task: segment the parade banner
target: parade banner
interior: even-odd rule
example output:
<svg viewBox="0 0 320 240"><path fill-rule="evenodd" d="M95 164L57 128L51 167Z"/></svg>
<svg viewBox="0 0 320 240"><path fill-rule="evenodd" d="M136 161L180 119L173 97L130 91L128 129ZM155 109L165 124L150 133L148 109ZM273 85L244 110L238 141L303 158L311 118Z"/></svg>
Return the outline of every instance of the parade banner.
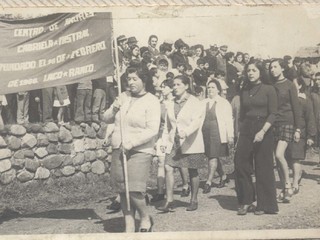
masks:
<svg viewBox="0 0 320 240"><path fill-rule="evenodd" d="M60 13L27 20L0 21L0 94L16 93L17 92L69 84L82 81L86 81L105 76L113 76L114 66L112 59L112 20L111 13Z"/></svg>

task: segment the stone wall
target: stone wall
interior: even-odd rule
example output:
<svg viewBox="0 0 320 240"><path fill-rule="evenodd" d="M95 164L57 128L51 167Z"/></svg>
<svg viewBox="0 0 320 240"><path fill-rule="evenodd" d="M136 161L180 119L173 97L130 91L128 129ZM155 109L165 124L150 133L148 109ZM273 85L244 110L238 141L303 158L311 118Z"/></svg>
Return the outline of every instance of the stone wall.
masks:
<svg viewBox="0 0 320 240"><path fill-rule="evenodd" d="M62 177L69 177L76 174L86 176L91 174L100 175L108 173L109 165L108 148L110 153L111 148L106 146L105 139L107 125L102 123L101 125L94 123L91 125L86 124L76 125L67 124L60 126L54 123L48 123L44 124L38 124L16 125L6 126L4 130L0 132L0 185L6 185L14 182L18 182L22 183L34 180L56 179Z"/></svg>

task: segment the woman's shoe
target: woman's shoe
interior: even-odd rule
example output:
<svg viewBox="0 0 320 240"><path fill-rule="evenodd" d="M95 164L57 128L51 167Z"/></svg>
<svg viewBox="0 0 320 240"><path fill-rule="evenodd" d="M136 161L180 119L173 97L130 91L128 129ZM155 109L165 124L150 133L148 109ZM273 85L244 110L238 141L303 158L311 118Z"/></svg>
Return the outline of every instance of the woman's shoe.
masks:
<svg viewBox="0 0 320 240"><path fill-rule="evenodd" d="M164 200L165 198L164 199L165 194L157 194L153 196L150 202L153 203Z"/></svg>
<svg viewBox="0 0 320 240"><path fill-rule="evenodd" d="M293 191L291 187L289 188L285 188L284 191L283 201L281 202L286 203L290 203L291 198L293 194Z"/></svg>
<svg viewBox="0 0 320 240"><path fill-rule="evenodd" d="M166 213L170 212L173 212L174 204L173 200L172 202L166 202L164 206L161 206L156 209L158 210Z"/></svg>
<svg viewBox="0 0 320 240"><path fill-rule="evenodd" d="M198 202L191 202L190 204L186 209L186 211L194 211L198 209Z"/></svg>
<svg viewBox="0 0 320 240"><path fill-rule="evenodd" d="M217 187L217 188L221 188L225 187L226 183L229 183L230 181L228 177L227 175L225 179L222 179L221 177L220 182Z"/></svg>
<svg viewBox="0 0 320 240"><path fill-rule="evenodd" d="M181 193L181 197L188 197L191 191L190 187L189 185L187 189L183 188Z"/></svg>
<svg viewBox="0 0 320 240"><path fill-rule="evenodd" d="M294 187L292 188L293 194L294 195L295 195L299 193L299 187Z"/></svg>
<svg viewBox="0 0 320 240"><path fill-rule="evenodd" d="M203 190L203 194L206 194L210 192L211 190L211 185L206 183L204 186Z"/></svg>
<svg viewBox="0 0 320 240"><path fill-rule="evenodd" d="M117 201L113 201L110 205L107 206L107 209L113 211L120 211L121 209L121 204L118 202Z"/></svg>
<svg viewBox="0 0 320 240"><path fill-rule="evenodd" d="M271 214L277 214L277 212L270 211L256 210L255 212L254 210L254 215L258 215Z"/></svg>
<svg viewBox="0 0 320 240"><path fill-rule="evenodd" d="M245 215L249 212L254 212L255 208L256 207L252 204L248 205L242 205L238 210L237 215Z"/></svg>
<svg viewBox="0 0 320 240"><path fill-rule="evenodd" d="M150 218L150 224L151 224L149 229L145 228L141 228L140 227L139 232L152 232L152 230L154 223L153 219L150 215L149 220Z"/></svg>

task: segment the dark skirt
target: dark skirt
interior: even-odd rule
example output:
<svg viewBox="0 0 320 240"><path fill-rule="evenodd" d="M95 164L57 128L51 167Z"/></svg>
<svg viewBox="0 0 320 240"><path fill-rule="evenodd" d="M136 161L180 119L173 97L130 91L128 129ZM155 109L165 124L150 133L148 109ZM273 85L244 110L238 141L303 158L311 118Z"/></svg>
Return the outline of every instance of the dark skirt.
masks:
<svg viewBox="0 0 320 240"><path fill-rule="evenodd" d="M293 125L281 125L279 126L275 126L274 131L274 137L276 142L281 141L279 140L284 141L289 142L287 143L293 142L294 136L294 134L295 130Z"/></svg>
<svg viewBox="0 0 320 240"><path fill-rule="evenodd" d="M306 140L301 138L299 142L293 142L289 143L287 148L286 151L287 160L304 160L306 156L306 149L307 151Z"/></svg>
<svg viewBox="0 0 320 240"><path fill-rule="evenodd" d="M178 148L175 143L170 154L166 154L165 163L166 164L172 167L183 168L198 169L207 167L207 161L206 157L203 153L183 154L181 152L179 148Z"/></svg>
<svg viewBox="0 0 320 240"><path fill-rule="evenodd" d="M205 149L205 155L210 159L215 158L224 157L228 156L228 144L226 143L221 143L219 130L218 125L216 118L210 119L209 120L206 116L202 129L203 136ZM208 113L207 111L207 114L211 114L210 112Z"/></svg>
<svg viewBox="0 0 320 240"><path fill-rule="evenodd" d="M126 154L127 158L128 179L129 191L132 192L146 192L147 182L149 175L150 168L152 159L152 155L151 154L133 151L130 151ZM121 193L125 192L124 170L123 165L123 159L122 152L118 149L114 149L112 153L111 174L111 185L115 192Z"/></svg>

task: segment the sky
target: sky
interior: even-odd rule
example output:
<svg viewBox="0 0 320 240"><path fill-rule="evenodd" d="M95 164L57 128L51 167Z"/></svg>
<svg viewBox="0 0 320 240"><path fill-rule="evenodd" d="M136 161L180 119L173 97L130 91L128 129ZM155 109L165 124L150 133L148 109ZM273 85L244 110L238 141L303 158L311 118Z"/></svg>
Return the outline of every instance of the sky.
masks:
<svg viewBox="0 0 320 240"><path fill-rule="evenodd" d="M159 45L166 39L170 39L174 41L181 38L190 45L200 43L207 47L214 44L219 46L224 44L228 45L230 51L235 51L249 52L251 55L264 57L282 57L285 55L295 55L300 47L316 46L320 41L320 6L313 5L312 7L295 6L259 7L242 7L238 6L226 7L187 7L167 8L163 7L157 8L147 8L115 9L113 12L113 19L114 31L116 35L125 34L127 37L134 36L138 39L138 46L146 46L149 35L156 34L159 38Z"/></svg>

